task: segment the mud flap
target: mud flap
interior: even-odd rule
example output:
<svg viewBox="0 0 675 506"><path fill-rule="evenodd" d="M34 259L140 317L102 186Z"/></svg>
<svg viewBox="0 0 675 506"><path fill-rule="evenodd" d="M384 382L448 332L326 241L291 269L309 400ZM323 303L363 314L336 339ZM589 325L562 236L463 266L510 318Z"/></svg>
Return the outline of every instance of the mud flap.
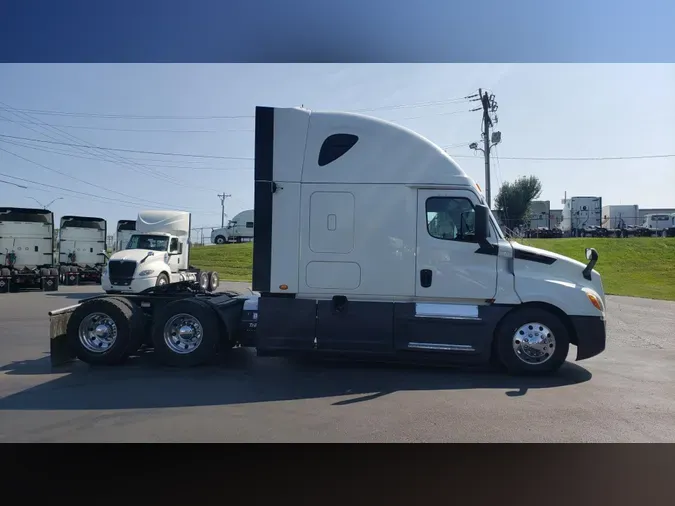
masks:
<svg viewBox="0 0 675 506"><path fill-rule="evenodd" d="M41 287L42 291L58 291L58 276L53 276L44 276L40 278Z"/></svg>
<svg viewBox="0 0 675 506"><path fill-rule="evenodd" d="M56 367L64 365L74 361L76 357L69 347L66 332L68 322L74 310L79 305L76 305L54 311L49 313L50 321L50 359L52 367Z"/></svg>

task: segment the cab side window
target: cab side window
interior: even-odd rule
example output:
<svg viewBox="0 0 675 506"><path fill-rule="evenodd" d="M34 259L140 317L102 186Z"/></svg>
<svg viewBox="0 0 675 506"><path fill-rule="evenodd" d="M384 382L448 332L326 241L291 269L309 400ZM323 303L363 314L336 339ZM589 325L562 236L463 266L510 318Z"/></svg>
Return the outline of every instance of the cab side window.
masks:
<svg viewBox="0 0 675 506"><path fill-rule="evenodd" d="M427 230L430 235L436 239L465 242L475 242L475 210L473 205L469 199L458 197L429 197L425 203Z"/></svg>
<svg viewBox="0 0 675 506"><path fill-rule="evenodd" d="M176 238L172 238L170 244L170 246L169 251L172 253L177 253L179 248L178 243L178 239Z"/></svg>

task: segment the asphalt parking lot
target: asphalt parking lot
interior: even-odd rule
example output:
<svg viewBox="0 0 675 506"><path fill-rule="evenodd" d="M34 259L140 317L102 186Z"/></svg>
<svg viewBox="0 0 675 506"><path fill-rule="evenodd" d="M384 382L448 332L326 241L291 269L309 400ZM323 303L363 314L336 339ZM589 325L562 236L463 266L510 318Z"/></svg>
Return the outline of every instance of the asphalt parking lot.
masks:
<svg viewBox="0 0 675 506"><path fill-rule="evenodd" d="M675 303L608 296L609 325L608 348L602 355L579 363L568 362L554 378L513 378L486 371L449 368L430 368L361 364L298 363L274 358L257 358L248 350L238 350L221 366L188 370L172 370L155 366L147 356L122 367L95 369L79 363L67 372L52 373L49 363L48 311L76 303L78 299L100 292L95 287L62 287L58 293L31 292L0 295L0 442L502 442L675 442ZM246 284L223 284L226 289L246 290ZM573 346L568 360L573 361L575 350Z"/></svg>

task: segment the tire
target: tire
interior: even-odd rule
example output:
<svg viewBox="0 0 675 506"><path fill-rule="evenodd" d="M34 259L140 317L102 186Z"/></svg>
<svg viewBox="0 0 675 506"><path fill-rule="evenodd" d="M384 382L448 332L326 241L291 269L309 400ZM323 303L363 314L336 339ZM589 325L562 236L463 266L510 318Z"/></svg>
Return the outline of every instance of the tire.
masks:
<svg viewBox="0 0 675 506"><path fill-rule="evenodd" d="M162 286L168 284L169 284L170 281L168 275L165 273L160 273L157 278L155 287L156 286Z"/></svg>
<svg viewBox="0 0 675 506"><path fill-rule="evenodd" d="M213 271L214 272L209 272L208 281L208 289L206 289L210 292L215 292L219 286L219 277L217 272Z"/></svg>
<svg viewBox="0 0 675 506"><path fill-rule="evenodd" d="M224 236L220 235L215 238L215 244L216 244L220 245L225 244L226 240Z"/></svg>
<svg viewBox="0 0 675 506"><path fill-rule="evenodd" d="M173 301L161 309L156 316L152 331L152 339L155 355L162 364L174 367L191 367L211 363L216 359L218 353L220 337L220 326L216 313L206 302L192 298ZM187 339L180 341L171 338L178 326L201 329L201 339ZM182 353L177 350L183 349Z"/></svg>
<svg viewBox="0 0 675 506"><path fill-rule="evenodd" d="M499 361L511 375L539 375L550 374L558 370L565 361L569 350L569 334L563 322L552 312L536 307L517 309L507 315L499 326L495 334L495 348ZM523 342L518 339L521 335L527 338L531 336L523 332L530 329L520 329L526 326L532 326L533 338L537 338L537 331L548 329L553 339L553 353L543 360L536 361L533 357L536 353L529 353L522 348ZM515 349L519 347L519 353Z"/></svg>
<svg viewBox="0 0 675 506"><path fill-rule="evenodd" d="M76 309L68 322L66 332L68 341L77 358L86 363L93 365L115 365L121 363L131 354L136 352L140 347L143 331L143 315L141 310L124 300L116 297L109 297L89 301L84 303ZM116 332L116 336L111 340L96 338L97 342L90 338L86 340L86 335L80 340L80 326L87 326L91 329L98 321L88 319L93 315L100 315L99 321L105 326L112 327ZM107 347L103 349L103 343L107 343ZM104 351L96 351L97 347Z"/></svg>
<svg viewBox="0 0 675 506"><path fill-rule="evenodd" d="M205 291L208 289L209 283L210 272L206 271L200 271L198 277L198 281L201 288Z"/></svg>

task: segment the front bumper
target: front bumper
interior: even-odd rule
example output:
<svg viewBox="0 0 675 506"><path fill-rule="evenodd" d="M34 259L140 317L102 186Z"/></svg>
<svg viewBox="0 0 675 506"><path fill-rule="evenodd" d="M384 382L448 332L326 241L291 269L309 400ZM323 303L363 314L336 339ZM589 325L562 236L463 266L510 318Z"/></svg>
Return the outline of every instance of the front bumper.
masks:
<svg viewBox="0 0 675 506"><path fill-rule="evenodd" d="M156 286L157 276L151 276L139 278L134 278L129 285L119 285L111 284L110 279L104 275L101 279L101 285L103 290L107 292L126 293L138 293L144 290Z"/></svg>
<svg viewBox="0 0 675 506"><path fill-rule="evenodd" d="M577 339L577 361L584 360L598 355L605 350L606 342L606 319L602 316L572 316L570 317Z"/></svg>

